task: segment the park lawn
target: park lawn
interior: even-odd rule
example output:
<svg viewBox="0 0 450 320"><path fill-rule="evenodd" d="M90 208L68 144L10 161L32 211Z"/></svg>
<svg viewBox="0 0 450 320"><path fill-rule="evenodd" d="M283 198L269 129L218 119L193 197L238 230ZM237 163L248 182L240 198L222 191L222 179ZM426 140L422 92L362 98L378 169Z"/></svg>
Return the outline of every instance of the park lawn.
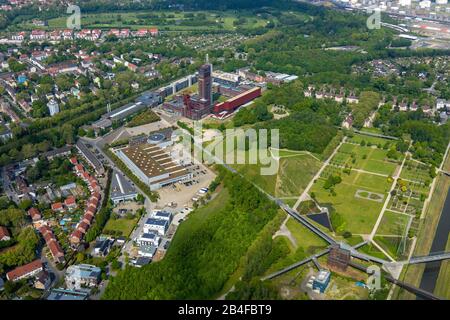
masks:
<svg viewBox="0 0 450 320"><path fill-rule="evenodd" d="M387 159L387 151L379 148L373 147L362 146L349 143L344 143L332 160L332 163L340 166L344 166L346 165L353 168L386 175L393 175L398 165L397 163L385 160ZM355 162L353 164L351 154L354 154L355 158Z"/></svg>
<svg viewBox="0 0 450 320"><path fill-rule="evenodd" d="M151 123L156 122L160 120L160 118L156 113L149 109L141 113L140 113L132 118L126 125L126 127L135 127Z"/></svg>
<svg viewBox="0 0 450 320"><path fill-rule="evenodd" d="M322 206L326 206L335 210L342 216L345 221L347 230L355 234L363 234L370 233L374 225L383 206L384 198L382 202L378 202L366 199L355 197L356 191L361 190L383 194L385 198L390 186L386 178L369 174L352 171L350 175L343 174L341 183L335 186L336 196L332 196L329 191L322 188L325 181L322 177L316 182L312 188L317 200Z"/></svg>
<svg viewBox="0 0 450 320"><path fill-rule="evenodd" d="M379 134L383 134L381 129L373 127L368 128L366 127L365 127L360 130L360 131L365 132Z"/></svg>
<svg viewBox="0 0 450 320"><path fill-rule="evenodd" d="M345 147L341 152L353 152L355 155L356 163L351 163L350 155L347 164L354 168L376 173L388 175L393 175L398 165L396 162L387 161L387 150L372 147L353 145L349 145L352 147L346 147L350 144L345 144L340 148ZM365 155L366 159L363 158Z"/></svg>
<svg viewBox="0 0 450 320"><path fill-rule="evenodd" d="M203 11L191 12L161 11L153 12L155 11L141 10L143 11L129 12L105 13L89 14L83 15L82 23L82 27L95 28L130 28L132 29L157 27L161 29L173 31L178 30L182 31L185 30L224 30L231 31L239 28L250 29L264 27L267 22L265 19L253 16L249 13L243 13L243 16L247 19L245 23L236 27L233 23L239 19L232 11L226 12ZM208 24L196 26L184 25L182 23L187 20L183 15L187 13L205 13ZM48 20L48 29L61 28L65 28L67 17L64 16ZM162 13L166 14L163 22L155 20L152 18L145 18L139 17L139 14L151 13L161 18ZM168 13L175 17L167 17ZM29 22L27 26L32 26ZM120 16L120 20L116 19Z"/></svg>
<svg viewBox="0 0 450 320"><path fill-rule="evenodd" d="M369 243L360 248L359 249L360 252L365 253L372 256L377 257L381 259L387 259L387 257L376 247L373 244Z"/></svg>
<svg viewBox="0 0 450 320"><path fill-rule="evenodd" d="M300 151L285 149L278 149L278 156L281 157L287 157L299 155L304 155L309 153L304 151ZM271 149L273 154L275 154L274 149Z"/></svg>
<svg viewBox="0 0 450 320"><path fill-rule="evenodd" d="M389 142L390 144L394 143L394 141L387 139L365 135L359 134L354 134L354 136L353 137L348 139L347 141L353 143L359 144L363 141L365 141L367 143L372 143L370 144L385 146L383 145L387 143L385 142Z"/></svg>
<svg viewBox="0 0 450 320"><path fill-rule="evenodd" d="M383 236L374 236L374 241L381 247L393 258L397 260L398 258L402 256L403 248L403 237L399 236L389 236L391 237ZM406 244L405 249L407 249L407 245ZM405 241L407 241L406 238Z"/></svg>
<svg viewBox="0 0 450 320"><path fill-rule="evenodd" d="M138 218L128 219L124 218L121 218L117 219L109 219L109 220L105 226L104 231L117 231L121 232L121 235L127 237L130 235L138 221Z"/></svg>
<svg viewBox="0 0 450 320"><path fill-rule="evenodd" d="M409 221L410 217L406 215L397 213L391 211L385 210L384 214L380 224L377 230L376 235L402 236L405 234L405 230Z"/></svg>
<svg viewBox="0 0 450 320"><path fill-rule="evenodd" d="M327 246L327 243L322 239L313 233L293 218L289 217L288 221L286 223L286 227L288 228L292 235L296 240L298 247L301 247L307 255L313 254L319 251Z"/></svg>
<svg viewBox="0 0 450 320"><path fill-rule="evenodd" d="M279 162L278 178L277 182L276 193L277 197L297 196L302 193L311 180L321 167L322 163L313 157L307 154L290 157L282 158Z"/></svg>

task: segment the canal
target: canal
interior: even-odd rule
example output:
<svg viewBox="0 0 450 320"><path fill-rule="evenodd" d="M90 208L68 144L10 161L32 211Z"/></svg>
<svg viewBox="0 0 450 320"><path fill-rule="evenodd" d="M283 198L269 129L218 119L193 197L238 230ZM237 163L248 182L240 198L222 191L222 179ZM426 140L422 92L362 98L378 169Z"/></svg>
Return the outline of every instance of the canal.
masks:
<svg viewBox="0 0 450 320"><path fill-rule="evenodd" d="M447 195L441 215L439 221L433 241L430 253L446 251L445 250L448 238L450 231L450 190L449 188ZM427 263L420 284L420 288L425 290L431 293L434 291L439 274L440 269L442 261L433 262Z"/></svg>

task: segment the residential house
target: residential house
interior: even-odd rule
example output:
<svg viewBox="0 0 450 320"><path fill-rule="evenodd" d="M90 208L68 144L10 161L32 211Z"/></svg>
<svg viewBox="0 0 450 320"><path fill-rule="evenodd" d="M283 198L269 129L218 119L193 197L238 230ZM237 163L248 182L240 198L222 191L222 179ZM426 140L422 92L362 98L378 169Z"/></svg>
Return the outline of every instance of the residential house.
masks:
<svg viewBox="0 0 450 320"><path fill-rule="evenodd" d="M81 264L79 265L72 265L68 267L66 272L65 279L66 284L69 289L79 289L87 287L94 287L99 283L101 274L101 269L95 266L86 264Z"/></svg>
<svg viewBox="0 0 450 320"><path fill-rule="evenodd" d="M41 219L42 217L40 212L37 208L33 207L28 210L28 214L31 218L33 221L37 221Z"/></svg>
<svg viewBox="0 0 450 320"><path fill-rule="evenodd" d="M7 273L6 277L8 281L13 281L13 282L32 277L38 274L42 271L44 270L43 264L42 264L41 260L38 259L34 261L25 265L18 267L15 269Z"/></svg>
<svg viewBox="0 0 450 320"><path fill-rule="evenodd" d="M62 203L60 202L56 202L58 203L53 203L51 206L52 211L60 212L64 212L64 208Z"/></svg>
<svg viewBox="0 0 450 320"><path fill-rule="evenodd" d="M7 228L3 226L0 226L0 241L7 241L11 240L11 238Z"/></svg>

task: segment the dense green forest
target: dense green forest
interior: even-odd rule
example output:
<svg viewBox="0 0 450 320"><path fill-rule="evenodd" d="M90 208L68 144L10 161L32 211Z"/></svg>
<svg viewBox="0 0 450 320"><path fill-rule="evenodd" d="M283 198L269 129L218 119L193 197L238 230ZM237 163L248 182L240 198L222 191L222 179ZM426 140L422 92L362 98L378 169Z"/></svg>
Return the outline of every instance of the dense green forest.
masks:
<svg viewBox="0 0 450 320"><path fill-rule="evenodd" d="M343 112L347 107L332 101L322 101L304 97L303 92L303 86L301 82L296 81L281 86L270 89L259 99L255 103L253 107L241 109L236 115L233 120L235 126L239 126L253 123L256 129L279 129L280 137L280 147L295 150L305 150L316 153L322 153L337 132L337 127L341 124L343 117ZM268 112L268 105L283 105L290 112L287 117L280 119L273 119L273 115Z"/></svg>
<svg viewBox="0 0 450 320"><path fill-rule="evenodd" d="M128 267L112 279L105 292L103 299L207 299L212 298L220 292L226 282L239 265L240 260L263 227L275 217L277 210L276 206L248 182L236 175L221 170L220 176L224 187L214 200L205 206L191 213L190 217L179 228L165 258L160 262L153 263L140 269Z"/></svg>

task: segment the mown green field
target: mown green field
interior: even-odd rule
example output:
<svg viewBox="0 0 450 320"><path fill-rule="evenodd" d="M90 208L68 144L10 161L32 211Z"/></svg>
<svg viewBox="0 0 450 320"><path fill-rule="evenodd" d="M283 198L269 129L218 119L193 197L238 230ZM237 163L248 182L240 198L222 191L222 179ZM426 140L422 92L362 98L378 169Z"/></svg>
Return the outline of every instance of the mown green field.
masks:
<svg viewBox="0 0 450 320"><path fill-rule="evenodd" d="M387 143L392 144L394 143L394 141L382 138L370 136L359 134L353 134L355 135L347 140L348 142L353 143L359 144L363 141L367 142L365 143L370 143L374 145L379 145L383 146Z"/></svg>
<svg viewBox="0 0 450 320"><path fill-rule="evenodd" d="M387 158L387 150L376 148L375 146L371 147L356 145L354 144L344 143L341 147L338 152L332 160L332 163L341 166L348 166L353 168L375 173L387 175L393 175L399 164Z"/></svg>
<svg viewBox="0 0 450 320"><path fill-rule="evenodd" d="M264 190L272 195L279 197L286 197L299 196L320 168L321 162L308 154L302 153L297 154L293 153L286 157L288 151L283 151L285 157L281 157L278 163L278 169L277 174L271 175L262 175L261 168L270 166L262 163L254 164L234 164L231 166L237 170L246 177ZM240 155L245 156L248 162L248 152L239 152Z"/></svg>
<svg viewBox="0 0 450 320"><path fill-rule="evenodd" d="M370 233L374 225L383 206L383 204L391 185L387 180L387 178L370 174L352 171L350 175L342 174L342 182L334 187L335 197L327 190L323 188L325 179L321 177L314 185L311 190L315 195L318 202L323 206L329 207L334 210L342 216L346 224L345 229L355 234L365 234ZM380 203L372 200L355 197L357 190L361 190L383 194L384 198Z"/></svg>
<svg viewBox="0 0 450 320"><path fill-rule="evenodd" d="M378 235L398 236L402 236L405 234L405 230L407 226L410 217L406 215L386 210L383 215L383 217L379 226L376 233Z"/></svg>
<svg viewBox="0 0 450 320"><path fill-rule="evenodd" d="M118 219L109 219L104 229L106 231L116 231L121 232L122 237L123 236L128 237L131 233L138 220L137 218L131 219L122 218Z"/></svg>
<svg viewBox="0 0 450 320"><path fill-rule="evenodd" d="M81 20L81 28L128 28L132 29L147 28L157 28L168 31L214 31L218 30L231 31L235 31L239 29L251 29L263 27L267 24L267 21L259 17L252 16L250 13L246 14L242 13L243 20L238 25L234 25L239 19L234 12L229 11L225 12L202 11L194 12L160 11L151 11L144 10L136 12L102 13L90 14L83 14ZM66 28L68 15L48 20L48 27L41 27L41 29L57 29ZM204 14L206 18L203 23L199 23L198 16L192 18L191 14ZM34 29L38 28L30 22L22 25L25 29Z"/></svg>

